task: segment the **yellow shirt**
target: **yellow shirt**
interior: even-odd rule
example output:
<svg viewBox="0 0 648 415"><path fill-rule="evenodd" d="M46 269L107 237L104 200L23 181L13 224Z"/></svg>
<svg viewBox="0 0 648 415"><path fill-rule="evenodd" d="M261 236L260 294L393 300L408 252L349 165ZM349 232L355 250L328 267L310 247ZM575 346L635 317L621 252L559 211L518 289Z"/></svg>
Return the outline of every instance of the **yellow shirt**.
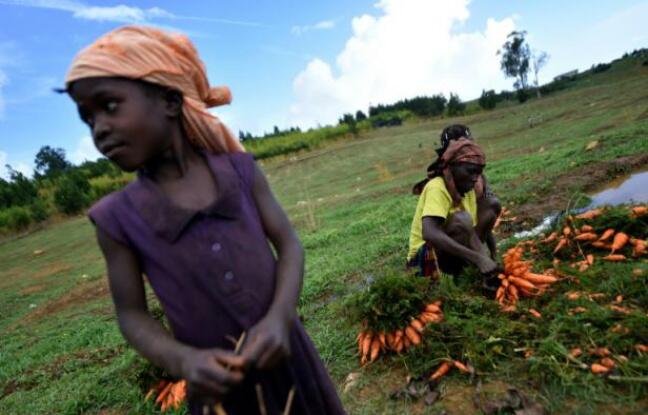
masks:
<svg viewBox="0 0 648 415"><path fill-rule="evenodd" d="M472 218L474 227L477 223L477 204L475 191L472 190L464 195L458 207L452 207L452 198L446 187L445 183L442 177L435 177L426 184L420 196L412 223L411 228L409 243L408 261L414 257L419 249L425 242L422 235L422 218L428 216L433 216L440 217L445 219L450 214L457 211L465 211L469 213Z"/></svg>

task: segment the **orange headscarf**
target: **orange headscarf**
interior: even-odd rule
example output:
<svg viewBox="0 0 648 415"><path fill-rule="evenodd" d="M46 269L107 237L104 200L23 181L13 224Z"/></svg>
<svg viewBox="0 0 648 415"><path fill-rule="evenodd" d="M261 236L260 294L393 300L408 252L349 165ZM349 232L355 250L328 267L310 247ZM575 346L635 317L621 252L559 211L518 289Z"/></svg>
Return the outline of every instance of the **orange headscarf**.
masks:
<svg viewBox="0 0 648 415"><path fill-rule="evenodd" d="M215 153L245 151L241 144L218 118L206 110L208 108L231 103L232 97L228 87L210 87L207 79L205 67L192 43L185 35L168 33L151 27L137 26L125 26L109 32L78 53L72 63L65 80L67 88L76 80L92 77L121 77L149 82L180 91L183 96L183 125L189 140L194 145Z"/></svg>
<svg viewBox="0 0 648 415"><path fill-rule="evenodd" d="M458 193L450 168L450 164L454 163L465 162L481 165L485 165L485 155L481 148L473 141L463 138L451 142L446 150L439 159L439 163L446 186L453 200L455 206L461 202L462 196ZM483 186L483 181L481 185Z"/></svg>

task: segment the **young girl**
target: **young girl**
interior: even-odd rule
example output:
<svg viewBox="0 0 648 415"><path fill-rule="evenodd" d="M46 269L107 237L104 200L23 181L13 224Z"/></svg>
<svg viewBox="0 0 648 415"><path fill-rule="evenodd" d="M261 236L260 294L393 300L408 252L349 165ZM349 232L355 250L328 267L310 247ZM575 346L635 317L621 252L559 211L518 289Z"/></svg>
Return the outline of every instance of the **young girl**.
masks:
<svg viewBox="0 0 648 415"><path fill-rule="evenodd" d="M428 167L428 177L414 186L413 193L421 195L414 218L410 238L410 249L408 253L408 265L419 269L419 275L433 275L437 265L445 272L458 273L466 263L472 263L483 273L489 275L495 268L496 246L492 231L494 223L499 213L499 203L487 189L486 181L482 173L485 162L482 150L473 142L468 128L460 125L446 127L441 135L441 148L436 150L440 157ZM481 246L481 242L487 242L491 257L485 255Z"/></svg>
<svg viewBox="0 0 648 415"><path fill-rule="evenodd" d="M209 88L204 66L190 41L184 36L165 33L153 28L129 26L108 33L76 56L66 78L66 90L77 105L82 120L89 126L97 149L125 171L137 171L137 179L122 190L106 196L90 209L89 215L96 228L98 241L107 263L109 281L120 329L129 343L147 359L188 382L188 399L191 414L210 413L218 401L228 414L254 414L259 412L258 389L269 414L282 413L292 387L295 391L291 414L344 414L332 382L297 317L296 310L303 274L303 248L260 169L223 124L206 109L232 100L228 88ZM172 335L149 314L145 298L144 273L162 304L172 329ZM230 339L239 339L244 332L246 340L237 354ZM277 252L275 258L268 240Z"/></svg>

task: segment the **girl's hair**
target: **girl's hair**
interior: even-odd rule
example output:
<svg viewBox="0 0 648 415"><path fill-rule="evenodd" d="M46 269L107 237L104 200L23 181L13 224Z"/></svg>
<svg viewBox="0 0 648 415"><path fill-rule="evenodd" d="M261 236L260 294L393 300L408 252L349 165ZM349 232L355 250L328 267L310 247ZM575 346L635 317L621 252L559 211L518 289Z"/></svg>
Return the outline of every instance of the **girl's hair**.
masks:
<svg viewBox="0 0 648 415"><path fill-rule="evenodd" d="M458 140L461 136L471 140L473 139L470 131L468 127L464 125L458 124L453 124L443 129L440 136L440 143L443 150L447 148L451 140Z"/></svg>

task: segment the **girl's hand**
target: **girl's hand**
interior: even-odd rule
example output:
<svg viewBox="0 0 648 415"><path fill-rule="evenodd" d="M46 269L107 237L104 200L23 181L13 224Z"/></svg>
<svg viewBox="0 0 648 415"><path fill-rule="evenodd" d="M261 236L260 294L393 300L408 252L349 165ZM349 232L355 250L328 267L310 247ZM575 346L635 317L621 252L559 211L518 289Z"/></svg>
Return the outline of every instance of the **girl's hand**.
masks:
<svg viewBox="0 0 648 415"><path fill-rule="evenodd" d="M481 274L488 274L494 272L497 267L497 265L495 261L487 256L483 255L480 255L478 260L475 264L479 270Z"/></svg>
<svg viewBox="0 0 648 415"><path fill-rule="evenodd" d="M241 355L249 365L261 370L272 368L278 363L290 355L290 332L293 324L286 319L274 314L268 314L258 323L250 329L249 334L242 351Z"/></svg>
<svg viewBox="0 0 648 415"><path fill-rule="evenodd" d="M197 395L217 399L227 394L232 388L240 383L243 379L243 372L245 368L245 362L243 358L232 353L221 349L192 349L184 354L181 359L181 373L183 378L187 380L189 394L195 396Z"/></svg>

